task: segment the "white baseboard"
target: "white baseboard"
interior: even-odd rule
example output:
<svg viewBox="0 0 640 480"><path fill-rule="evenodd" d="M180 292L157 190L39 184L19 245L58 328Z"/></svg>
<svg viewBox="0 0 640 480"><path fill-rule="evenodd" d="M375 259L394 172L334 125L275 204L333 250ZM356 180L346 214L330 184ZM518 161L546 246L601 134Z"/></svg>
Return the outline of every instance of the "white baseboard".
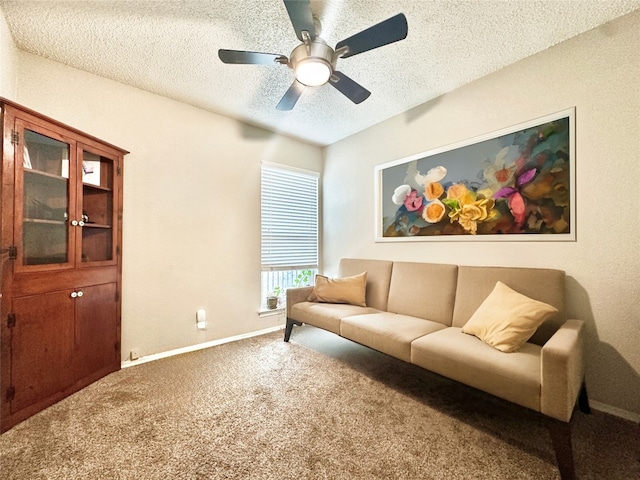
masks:
<svg viewBox="0 0 640 480"><path fill-rule="evenodd" d="M194 345L159 353L141 357L135 360L126 360L121 362L121 368L126 368L177 355L195 351L252 337L262 335L284 329L284 326L276 326L270 328L248 333L216 340Z"/></svg>
<svg viewBox="0 0 640 480"><path fill-rule="evenodd" d="M589 399L589 403L592 408L599 411L619 417L624 419L629 420L635 423L640 423L640 414L635 414L637 413L627 411L607 404L595 401Z"/></svg>

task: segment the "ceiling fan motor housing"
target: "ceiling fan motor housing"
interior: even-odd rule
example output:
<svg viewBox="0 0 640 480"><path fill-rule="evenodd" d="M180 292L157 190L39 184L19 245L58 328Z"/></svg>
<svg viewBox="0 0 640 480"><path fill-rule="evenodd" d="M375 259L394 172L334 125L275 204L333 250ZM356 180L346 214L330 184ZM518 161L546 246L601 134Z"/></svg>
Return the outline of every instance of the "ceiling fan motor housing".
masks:
<svg viewBox="0 0 640 480"><path fill-rule="evenodd" d="M286 56L270 53L236 50L218 49L218 56L223 63L236 64L286 65L294 71L295 79L276 107L279 111L290 111L294 106L306 87L320 86L328 83L356 105L370 97L372 93L342 72L335 69L338 58L346 58L402 40L407 36L407 21L405 15L400 13L349 37L337 43L335 49L330 47L320 38L321 30L320 21L312 13L310 0L284 0L284 4L300 44L292 51L289 60Z"/></svg>
<svg viewBox="0 0 640 480"><path fill-rule="evenodd" d="M332 64L334 57L334 50L318 37L316 40L308 44L303 42L291 52L289 64L295 73L298 81L308 86L317 86L326 83L333 72L334 65Z"/></svg>

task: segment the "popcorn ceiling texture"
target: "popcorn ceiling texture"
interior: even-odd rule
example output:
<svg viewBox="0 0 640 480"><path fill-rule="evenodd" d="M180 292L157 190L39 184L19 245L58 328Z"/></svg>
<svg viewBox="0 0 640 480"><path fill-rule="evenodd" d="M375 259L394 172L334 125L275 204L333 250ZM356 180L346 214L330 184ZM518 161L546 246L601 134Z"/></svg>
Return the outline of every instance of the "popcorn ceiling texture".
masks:
<svg viewBox="0 0 640 480"><path fill-rule="evenodd" d="M282 0L153 1L149 0L116 1L108 0L64 1L0 0L14 42L22 50L157 94L321 145L327 145L453 90L476 79L640 7L640 0L540 0L507 2L500 0L469 1L387 0L311 0L312 11L322 20L322 37L330 45L401 12L407 16L410 31L406 40L339 61L338 68L373 93L363 104L356 106L329 85L307 89L292 112L279 112L274 108L293 80L293 73L285 66L225 65L217 57L218 48L259 51L289 55L298 43Z"/></svg>

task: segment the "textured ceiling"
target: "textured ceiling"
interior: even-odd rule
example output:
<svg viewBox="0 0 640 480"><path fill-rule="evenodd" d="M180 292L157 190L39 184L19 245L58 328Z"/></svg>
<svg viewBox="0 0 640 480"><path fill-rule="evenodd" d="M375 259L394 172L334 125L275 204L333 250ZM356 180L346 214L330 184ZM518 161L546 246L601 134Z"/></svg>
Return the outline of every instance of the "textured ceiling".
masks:
<svg viewBox="0 0 640 480"><path fill-rule="evenodd" d="M372 92L371 98L357 106L329 85L307 88L292 112L280 112L275 107L294 79L286 65L226 65L217 58L218 48L259 51L287 55L299 44L282 0L154 0L14 1L0 0L11 34L20 49L148 91L324 146L439 96L476 79L640 7L640 0L311 0L311 7L322 23L322 38L330 45L398 13L405 13L409 27L408 39L339 61L337 68Z"/></svg>

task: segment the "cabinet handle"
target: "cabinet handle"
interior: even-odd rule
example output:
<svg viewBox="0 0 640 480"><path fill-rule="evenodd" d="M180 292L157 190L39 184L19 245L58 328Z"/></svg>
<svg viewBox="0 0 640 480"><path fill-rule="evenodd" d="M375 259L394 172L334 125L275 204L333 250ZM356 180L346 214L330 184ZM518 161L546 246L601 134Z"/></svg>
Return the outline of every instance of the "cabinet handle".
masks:
<svg viewBox="0 0 640 480"><path fill-rule="evenodd" d="M78 225L78 221L76 220L72 220L71 223L72 226L76 226Z"/></svg>
<svg viewBox="0 0 640 480"><path fill-rule="evenodd" d="M78 293L74 291L75 292L73 292L70 294L71 298L76 298L78 295Z"/></svg>
<svg viewBox="0 0 640 480"><path fill-rule="evenodd" d="M84 221L80 221L79 220L78 225L82 227L85 224Z"/></svg>
<svg viewBox="0 0 640 480"><path fill-rule="evenodd" d="M77 297L81 297L83 296L83 292L82 291L78 291L77 293Z"/></svg>

